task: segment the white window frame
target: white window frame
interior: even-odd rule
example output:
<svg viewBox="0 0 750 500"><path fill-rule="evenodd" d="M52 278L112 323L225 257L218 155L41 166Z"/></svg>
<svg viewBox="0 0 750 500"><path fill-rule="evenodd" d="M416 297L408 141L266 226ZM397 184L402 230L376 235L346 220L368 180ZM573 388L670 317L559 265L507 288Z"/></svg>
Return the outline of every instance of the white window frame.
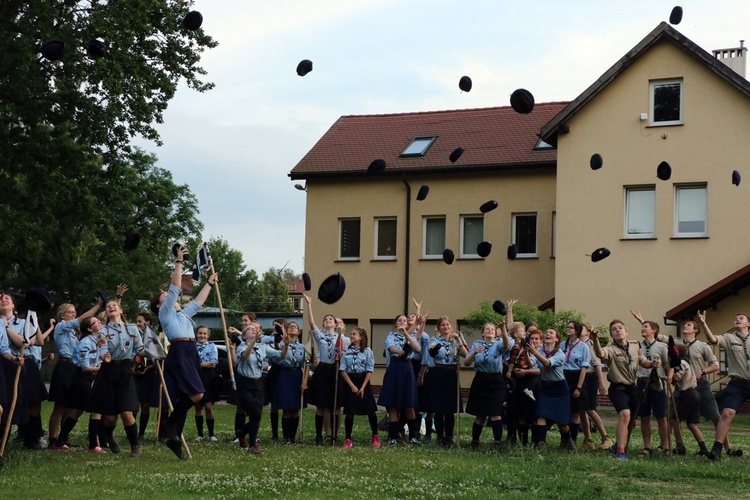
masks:
<svg viewBox="0 0 750 500"><path fill-rule="evenodd" d="M440 250L440 253L432 254L427 254L427 224L428 220L442 220L444 227L444 233L448 232L447 231L446 222L446 216L443 215L439 216L423 216L422 247L422 259L442 259L442 253L446 247L445 246L445 234L444 237L443 250Z"/></svg>
<svg viewBox="0 0 750 500"><path fill-rule="evenodd" d="M460 218L460 258L481 258L477 252L477 245L484 240L484 214L471 214L469 215L462 215ZM476 245L470 247L470 251L464 252L465 232L465 226L469 219L480 220L482 221L482 235Z"/></svg>
<svg viewBox="0 0 750 500"><path fill-rule="evenodd" d="M512 242L518 245L517 236L517 229L518 219L521 217L528 217L533 216L535 219L534 252L521 252L520 244L516 258L537 258L539 249L538 243L539 225L538 226L539 218L537 212L524 212L522 213L516 213L512 214Z"/></svg>
<svg viewBox="0 0 750 500"><path fill-rule="evenodd" d="M396 260L398 249L397 245L398 239L398 234L397 217L376 217L374 227L375 234L374 243L374 256L375 260ZM393 243L394 255L380 255L379 252L380 230L380 222L392 221L396 224Z"/></svg>
<svg viewBox="0 0 750 500"><path fill-rule="evenodd" d="M624 196L624 239L652 239L656 237L655 230L655 193L655 185L647 185L643 186L626 186ZM653 204L651 208L652 226L653 228L651 232L630 232L631 206L631 194L638 192L648 192L652 193Z"/></svg>
<svg viewBox="0 0 750 500"><path fill-rule="evenodd" d="M674 204L675 209L674 216L674 238L686 238L707 237L707 214L708 210L707 205L707 184L684 184L682 185L675 185ZM680 231L680 193L683 191L692 191L703 190L702 220L703 224L703 231Z"/></svg>
<svg viewBox="0 0 750 500"><path fill-rule="evenodd" d="M345 218L339 218L339 231L338 254L338 260L345 261L356 261L360 260L361 252L361 219L358 217L349 217ZM343 248L342 246L343 242L344 224L346 222L350 222L352 221L357 221L359 224L359 232L360 238L358 244L358 252L357 256L343 256L342 253Z"/></svg>
<svg viewBox="0 0 750 500"><path fill-rule="evenodd" d="M649 89L649 94L650 98L649 107L650 111L649 116L649 126L671 126L683 124L684 110L683 106L684 96L684 89L683 80L681 79L656 80L650 82ZM679 120L661 121L655 121L656 115L654 105L655 107L655 92L657 87L678 84L680 89L679 114Z"/></svg>

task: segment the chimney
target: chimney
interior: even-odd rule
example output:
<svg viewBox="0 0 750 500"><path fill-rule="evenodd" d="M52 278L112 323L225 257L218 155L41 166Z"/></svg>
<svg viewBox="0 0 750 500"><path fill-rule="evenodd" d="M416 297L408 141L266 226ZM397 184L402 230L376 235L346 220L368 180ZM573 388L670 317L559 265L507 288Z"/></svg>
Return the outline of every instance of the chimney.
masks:
<svg viewBox="0 0 750 500"><path fill-rule="evenodd" d="M744 45L744 40L740 40L740 45L738 48L722 49L717 49L712 51L714 57L726 64L726 65L744 78L746 78L746 69L747 49Z"/></svg>

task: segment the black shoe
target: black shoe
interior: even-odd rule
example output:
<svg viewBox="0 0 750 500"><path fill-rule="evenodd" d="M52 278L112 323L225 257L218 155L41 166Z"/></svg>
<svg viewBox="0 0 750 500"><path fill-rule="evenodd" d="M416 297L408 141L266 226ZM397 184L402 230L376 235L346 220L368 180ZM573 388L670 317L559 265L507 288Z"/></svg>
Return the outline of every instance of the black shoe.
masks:
<svg viewBox="0 0 750 500"><path fill-rule="evenodd" d="M726 452L727 456L732 457L739 457L743 456L743 451L740 449L727 449Z"/></svg>
<svg viewBox="0 0 750 500"><path fill-rule="evenodd" d="M480 443L477 441L472 441L470 446L472 451L478 451L480 448Z"/></svg>
<svg viewBox="0 0 750 500"><path fill-rule="evenodd" d="M110 451L115 454L120 453L121 450L118 442L114 436L108 436L108 443Z"/></svg>
<svg viewBox="0 0 750 500"><path fill-rule="evenodd" d="M175 454L178 459L182 460L186 460L186 456L184 454L181 442L177 439L173 440L174 439L168 439L165 443L170 450Z"/></svg>
<svg viewBox="0 0 750 500"><path fill-rule="evenodd" d="M708 454L708 458L712 461L717 461L721 460L721 450L716 448L713 448Z"/></svg>
<svg viewBox="0 0 750 500"><path fill-rule="evenodd" d="M165 421L162 425L163 432L166 437L170 440L175 440L179 441L179 438L176 427L168 421Z"/></svg>
<svg viewBox="0 0 750 500"><path fill-rule="evenodd" d="M318 446L322 446L324 442L322 436L316 436L315 443Z"/></svg>
<svg viewBox="0 0 750 500"><path fill-rule="evenodd" d="M674 454L683 456L686 455L686 449L684 445L685 444L677 444L675 449L673 452Z"/></svg>

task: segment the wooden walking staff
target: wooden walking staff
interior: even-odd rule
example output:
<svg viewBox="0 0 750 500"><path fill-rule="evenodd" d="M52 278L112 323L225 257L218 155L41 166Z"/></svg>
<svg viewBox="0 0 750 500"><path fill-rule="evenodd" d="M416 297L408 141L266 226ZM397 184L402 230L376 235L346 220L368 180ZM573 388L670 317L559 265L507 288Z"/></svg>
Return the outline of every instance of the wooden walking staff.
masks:
<svg viewBox="0 0 750 500"><path fill-rule="evenodd" d="M342 347L341 342L342 331L339 325L337 325L336 329L338 333L337 339L335 345L337 349L334 365L336 370L335 375L334 398L333 407L331 415L331 446L334 447L338 436L338 396L340 359Z"/></svg>
<svg viewBox="0 0 750 500"><path fill-rule="evenodd" d="M12 419L17 401L19 381L22 368L21 363L17 367L14 385L14 390L11 405L8 414L2 442L0 449L0 457L3 456L9 435ZM24 354L27 344L24 343L20 349L19 359L24 359Z"/></svg>
<svg viewBox="0 0 750 500"><path fill-rule="evenodd" d="M215 283L216 294L219 307L223 330L225 343L228 353L230 353L230 344L226 322L221 297L218 278ZM227 356L230 379L232 390L236 391L236 384L234 372L234 361L231 356ZM212 257L207 243L204 242L203 246L209 259L212 274L216 274Z"/></svg>
<svg viewBox="0 0 750 500"><path fill-rule="evenodd" d="M160 375L161 383L161 389L165 395L170 413L174 410L167 388L164 377L163 369L159 363L157 363L157 367ZM180 438L188 458L192 458L189 448L184 436L184 433L181 433ZM158 440L158 434L157 437Z"/></svg>
<svg viewBox="0 0 750 500"><path fill-rule="evenodd" d="M161 422L162 412L162 403L164 391L164 387L161 387L159 392L157 418L156 427L155 432L156 430L156 440L159 441L159 435ZM155 362L158 366L160 362L163 364L163 360L157 360ZM163 366L164 365L158 367L163 370Z"/></svg>

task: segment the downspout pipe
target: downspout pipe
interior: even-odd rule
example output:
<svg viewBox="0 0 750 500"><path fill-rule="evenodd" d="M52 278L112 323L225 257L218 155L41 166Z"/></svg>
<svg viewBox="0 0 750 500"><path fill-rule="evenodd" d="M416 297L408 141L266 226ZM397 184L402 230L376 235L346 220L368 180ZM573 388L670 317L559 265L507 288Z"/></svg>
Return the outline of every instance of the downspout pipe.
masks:
<svg viewBox="0 0 750 500"><path fill-rule="evenodd" d="M410 215L411 211L411 187L404 174L402 177L402 181L406 188L406 214L405 231L406 235L405 240L405 263L404 286L404 315L408 314L410 289L410 243L411 239L410 237L411 219Z"/></svg>

